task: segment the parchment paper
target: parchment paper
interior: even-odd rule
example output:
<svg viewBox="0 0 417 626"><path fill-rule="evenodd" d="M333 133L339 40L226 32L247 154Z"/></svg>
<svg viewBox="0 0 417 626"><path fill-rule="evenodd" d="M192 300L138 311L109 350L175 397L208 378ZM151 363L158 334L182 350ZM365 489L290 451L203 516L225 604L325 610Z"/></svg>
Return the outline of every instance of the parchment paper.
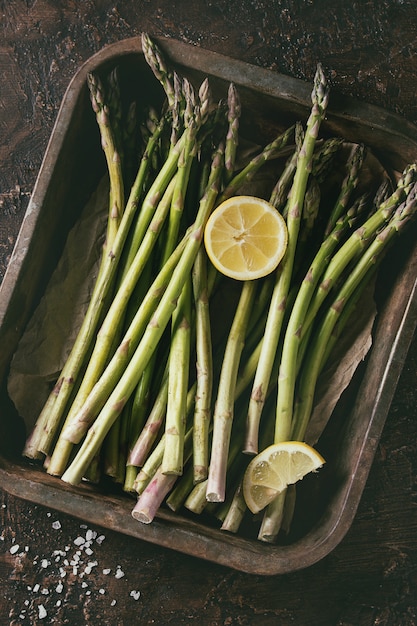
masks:
<svg viewBox="0 0 417 626"><path fill-rule="evenodd" d="M52 276L49 284L21 339L12 361L8 384L8 392L19 414L23 418L28 432L33 426L67 358L88 305L92 286L99 267L108 211L108 181L104 178L83 210L81 217L69 233L63 254Z"/></svg>

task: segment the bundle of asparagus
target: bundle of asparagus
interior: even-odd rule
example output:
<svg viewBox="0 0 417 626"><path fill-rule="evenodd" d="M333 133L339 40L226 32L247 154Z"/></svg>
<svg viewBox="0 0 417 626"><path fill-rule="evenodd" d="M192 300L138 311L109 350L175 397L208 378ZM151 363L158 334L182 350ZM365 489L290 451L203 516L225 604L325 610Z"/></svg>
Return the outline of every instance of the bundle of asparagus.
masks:
<svg viewBox="0 0 417 626"><path fill-rule="evenodd" d="M163 501L175 512L183 507L197 514L208 509L221 523L221 529L237 533L247 510L242 493L242 478L249 459L272 442L303 440L311 416L318 377L365 288L394 237L415 215L417 166L408 166L396 185L385 176L367 193L357 192L367 149L362 145L352 145L346 159L346 143L340 138L320 139L320 130L330 94L322 68L318 66L312 93L312 109L304 129L302 121L289 128L238 167L241 107L236 87L231 83L226 101L214 102L207 79L198 88L172 70L156 43L145 33L142 37L144 57L166 94L161 112L149 108L143 122L137 125L137 105L123 109L117 70L105 78L90 74L88 84L107 162L110 189L106 238L100 268L85 318L68 359L26 443L24 455L43 462L47 471L72 484L107 476L138 497L132 515L141 522L151 522ZM240 283L224 278L209 262L202 242L205 225L214 208L249 185L264 164L273 160L277 171L267 198L286 219L289 246L276 272L264 278ZM257 535L262 541L275 541L293 502L293 489L286 490L267 507ZM224 293L230 295L229 320L223 309ZM141 152L136 174L133 154Z"/></svg>

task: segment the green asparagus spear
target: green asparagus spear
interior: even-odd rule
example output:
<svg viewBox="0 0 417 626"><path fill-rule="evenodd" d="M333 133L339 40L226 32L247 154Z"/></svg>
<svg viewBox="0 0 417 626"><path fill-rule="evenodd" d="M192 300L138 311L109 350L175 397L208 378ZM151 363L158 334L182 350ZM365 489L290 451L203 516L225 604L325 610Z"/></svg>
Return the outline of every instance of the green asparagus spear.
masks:
<svg viewBox="0 0 417 626"><path fill-rule="evenodd" d="M288 247L283 260L277 271L277 279L272 297L263 340L261 352L248 409L248 430L245 445L245 453L256 454L258 450L258 433L261 416L268 388L275 355L277 348L285 312L287 299L291 281L302 208L308 179L311 168L311 162L315 144L321 123L324 117L328 102L328 87L321 66L319 66L316 73L312 100L313 104L302 146L298 155L296 171L288 202L287 218L288 236Z"/></svg>

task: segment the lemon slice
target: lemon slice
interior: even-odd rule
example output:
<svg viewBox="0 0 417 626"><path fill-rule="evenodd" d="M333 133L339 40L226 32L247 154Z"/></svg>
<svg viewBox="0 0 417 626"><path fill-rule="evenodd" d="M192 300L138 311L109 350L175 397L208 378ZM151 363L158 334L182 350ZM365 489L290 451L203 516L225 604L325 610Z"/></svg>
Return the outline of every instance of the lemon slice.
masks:
<svg viewBox="0 0 417 626"><path fill-rule="evenodd" d="M251 280L263 277L272 272L276 268L283 257L287 248L288 234L285 220L275 207L265 200L251 196L234 196L221 203L212 213L205 228L204 241L207 253L212 263L218 271L231 278L238 280Z"/></svg>
<svg viewBox="0 0 417 626"><path fill-rule="evenodd" d="M306 475L319 469L325 462L322 456L313 448L305 443L297 441L289 441L275 444L266 448L252 459L245 472L243 482L243 495L249 510L253 513L257 513L267 506L280 493L289 485L301 480Z"/></svg>

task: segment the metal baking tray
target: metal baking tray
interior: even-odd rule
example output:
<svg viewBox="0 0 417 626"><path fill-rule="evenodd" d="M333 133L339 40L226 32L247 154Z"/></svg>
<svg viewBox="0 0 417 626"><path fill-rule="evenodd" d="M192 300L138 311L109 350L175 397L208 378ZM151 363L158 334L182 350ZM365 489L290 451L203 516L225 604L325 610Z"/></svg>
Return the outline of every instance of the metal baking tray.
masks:
<svg viewBox="0 0 417 626"><path fill-rule="evenodd" d="M106 170L86 85L87 72L118 68L129 89L139 90L149 99L160 97L157 85L143 57L140 38L132 38L107 47L89 59L74 76L65 94L0 292L0 486L17 497L78 517L88 522L248 573L270 575L292 572L309 566L326 556L342 540L353 520L416 325L417 238L415 227L408 231L388 264L381 267L379 310L373 333L373 346L330 422L329 431L320 444L326 459L326 469L307 498L308 515L284 543L273 545L226 533L198 518L171 512L162 507L153 523L144 525L131 518L132 499L123 494L103 493L88 484L73 488L20 457L25 435L24 427L7 394L6 379L16 346L59 258L69 229ZM306 120L311 106L311 85L222 55L167 39L158 42L182 74L200 83L207 75L214 92L224 93L231 81L237 86L242 102L244 131L260 142L298 119ZM403 119L382 109L331 93L330 106L322 131L324 135L339 135L351 141L368 145L389 171L398 172L417 158L417 129Z"/></svg>

